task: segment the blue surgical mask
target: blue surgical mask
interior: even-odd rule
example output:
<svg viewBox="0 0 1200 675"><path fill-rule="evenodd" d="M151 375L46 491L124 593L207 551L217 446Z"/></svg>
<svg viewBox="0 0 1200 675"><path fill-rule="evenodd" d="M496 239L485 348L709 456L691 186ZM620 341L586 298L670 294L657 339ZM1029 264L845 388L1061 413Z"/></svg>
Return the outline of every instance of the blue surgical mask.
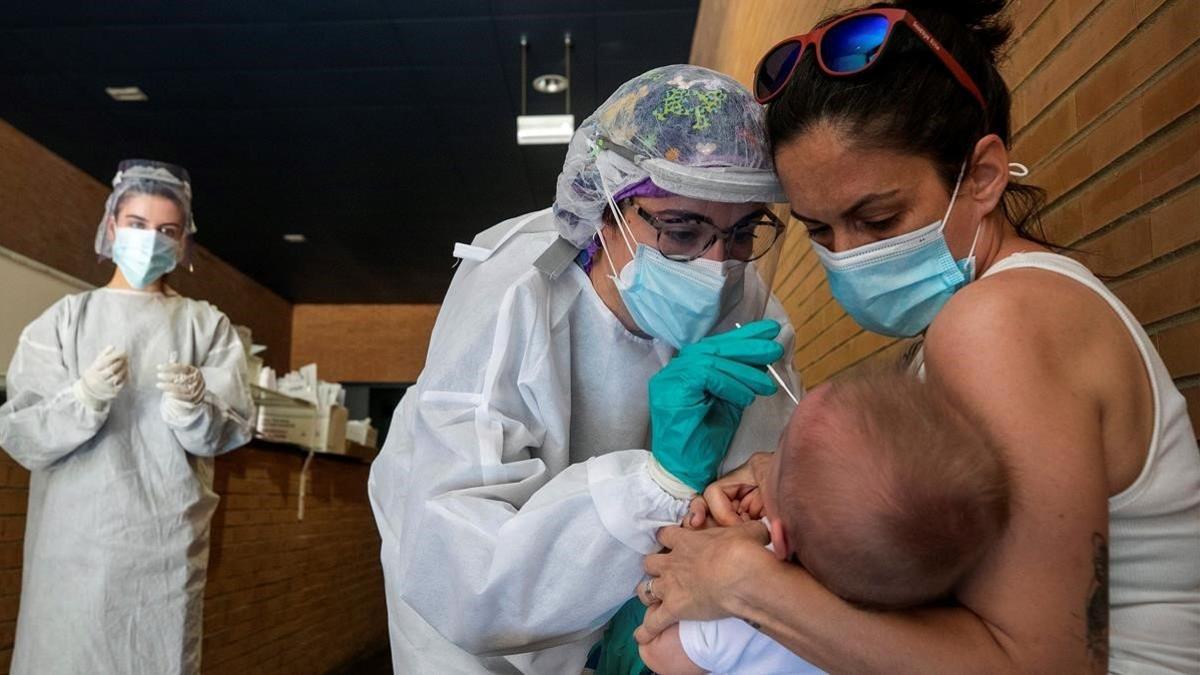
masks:
<svg viewBox="0 0 1200 675"><path fill-rule="evenodd" d="M679 349L706 336L716 324L730 295L726 290L744 269L745 263L730 261L724 263L705 259L682 262L668 259L653 247L638 243L634 257L622 270L619 278L615 278L617 288L624 303L637 325L646 333Z"/></svg>
<svg viewBox="0 0 1200 675"><path fill-rule="evenodd" d="M725 313L743 299L746 262L739 261L719 262L702 258L690 261L676 261L667 258L654 247L637 242L612 194L602 173L600 183L615 219L617 228L632 258L618 274L602 234L600 240L605 249L605 257L622 300L638 327L646 333L679 349L708 335Z"/></svg>
<svg viewBox="0 0 1200 675"><path fill-rule="evenodd" d="M139 290L144 288L175 268L177 264L178 242L154 230L125 227L116 227L113 247L113 259L130 285Z"/></svg>
<svg viewBox="0 0 1200 675"><path fill-rule="evenodd" d="M936 315L956 291L974 279L975 271L974 253L980 229L976 230L975 239L966 258L957 261L951 253L944 237L945 225L962 179L961 171L945 215L942 219L916 231L835 254L814 241L811 245L825 269L833 297L852 318L867 330L894 337L912 337L926 330Z"/></svg>

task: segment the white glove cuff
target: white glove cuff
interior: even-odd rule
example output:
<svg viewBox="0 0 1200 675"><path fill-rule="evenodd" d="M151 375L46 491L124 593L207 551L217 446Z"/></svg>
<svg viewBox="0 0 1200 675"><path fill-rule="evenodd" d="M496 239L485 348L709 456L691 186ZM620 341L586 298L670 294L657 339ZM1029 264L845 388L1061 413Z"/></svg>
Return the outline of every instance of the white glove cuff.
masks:
<svg viewBox="0 0 1200 675"><path fill-rule="evenodd" d="M90 391L82 379L78 379L72 386L72 391L76 398L86 407L94 411L103 411L109 404L110 400L98 397Z"/></svg>
<svg viewBox="0 0 1200 675"><path fill-rule="evenodd" d="M697 492L670 473L651 455L646 464L647 472L653 481L674 498L679 499L689 500L697 496Z"/></svg>
<svg viewBox="0 0 1200 675"><path fill-rule="evenodd" d="M164 396L161 405L161 417L168 425L179 428L186 428L195 422L200 416L202 412L202 403L195 404L168 396Z"/></svg>

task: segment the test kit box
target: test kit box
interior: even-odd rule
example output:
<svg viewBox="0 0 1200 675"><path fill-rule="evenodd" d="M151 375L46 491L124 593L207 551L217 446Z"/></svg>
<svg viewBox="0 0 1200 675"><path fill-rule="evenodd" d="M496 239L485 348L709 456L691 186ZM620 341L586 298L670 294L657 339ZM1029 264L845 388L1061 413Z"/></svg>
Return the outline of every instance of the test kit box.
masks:
<svg viewBox="0 0 1200 675"><path fill-rule="evenodd" d="M378 431L375 427L368 424L363 421L353 421L348 423L346 435L347 440L357 443L360 445L374 449L378 449Z"/></svg>
<svg viewBox="0 0 1200 675"><path fill-rule="evenodd" d="M261 437L272 442L287 443L308 447L313 447L317 443L318 420L315 408L292 405L280 405L264 404L258 406L256 429Z"/></svg>
<svg viewBox="0 0 1200 675"><path fill-rule="evenodd" d="M325 413L316 418L316 435L310 446L319 451L340 454L346 454L346 432L349 410L341 405L333 405L328 408Z"/></svg>

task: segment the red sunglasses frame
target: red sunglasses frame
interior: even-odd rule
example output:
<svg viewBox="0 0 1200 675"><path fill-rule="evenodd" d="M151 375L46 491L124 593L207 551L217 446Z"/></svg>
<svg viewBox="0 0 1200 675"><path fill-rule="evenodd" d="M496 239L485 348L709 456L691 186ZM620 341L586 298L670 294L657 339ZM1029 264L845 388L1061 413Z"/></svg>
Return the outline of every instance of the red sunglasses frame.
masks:
<svg viewBox="0 0 1200 675"><path fill-rule="evenodd" d="M946 67L954 78L978 101L986 116L987 104L980 90L962 66L908 10L889 8L876 8L853 12L803 34L796 35L785 39L773 46L760 60L754 71L754 80L757 89L758 78L767 60L783 47L799 43L800 49L787 74L779 80L779 86L767 95L759 98L756 90L755 97L760 104L766 104L778 97L784 90L792 78L805 50L810 46L814 49L818 65L827 76L840 77L855 75L869 69L882 55L897 24L904 23L933 52ZM821 53L820 42L829 30L849 20L866 15L880 15L888 20L887 30L880 44L878 55L862 67L851 71L835 71L826 66Z"/></svg>

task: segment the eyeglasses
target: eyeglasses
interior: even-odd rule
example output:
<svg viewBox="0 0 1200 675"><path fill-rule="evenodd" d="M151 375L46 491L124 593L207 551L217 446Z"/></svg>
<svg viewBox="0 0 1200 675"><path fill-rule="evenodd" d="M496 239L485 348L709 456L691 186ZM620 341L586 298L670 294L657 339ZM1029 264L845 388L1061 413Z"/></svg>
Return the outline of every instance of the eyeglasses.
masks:
<svg viewBox="0 0 1200 675"><path fill-rule="evenodd" d="M818 65L826 75L835 77L855 75L866 70L874 64L886 46L895 26L903 22L934 53L956 79L978 102L986 115L988 106L978 87L956 59L944 48L922 24L906 10L881 8L863 10L849 14L804 34L789 37L770 49L756 67L754 81L756 99L763 105L777 98L787 86L805 49L811 44L815 50Z"/></svg>
<svg viewBox="0 0 1200 675"><path fill-rule="evenodd" d="M718 241L724 241L727 255L731 259L748 262L760 258L768 252L782 233L784 225L780 219L768 210L754 214L724 231L711 222L693 217L655 215L636 205L637 214L657 231L657 248L668 259L685 262L700 258Z"/></svg>

